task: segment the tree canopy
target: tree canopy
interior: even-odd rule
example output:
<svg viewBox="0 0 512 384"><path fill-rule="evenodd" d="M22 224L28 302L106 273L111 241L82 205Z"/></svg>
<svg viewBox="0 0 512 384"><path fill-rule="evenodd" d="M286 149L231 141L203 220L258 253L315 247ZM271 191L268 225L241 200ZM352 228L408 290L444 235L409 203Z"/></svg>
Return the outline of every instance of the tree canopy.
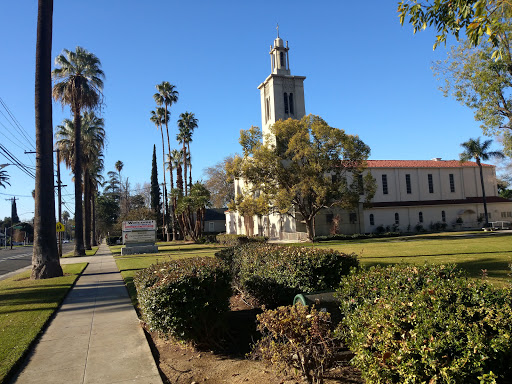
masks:
<svg viewBox="0 0 512 384"><path fill-rule="evenodd" d="M314 239L314 218L321 209L336 206L348 209L356 206L361 202L369 202L375 193L375 182L370 173L362 174L366 167L366 161L370 153L370 148L356 136L347 134L343 130L331 127L319 116L309 115L299 120L290 119L276 122L271 128L271 133L276 137L275 144L270 136L264 137L260 142L261 132L256 126L241 132L240 141L244 153L243 157L236 157L229 171L231 177L241 178L246 181L246 186L240 197L231 203L231 208L242 209L256 207L257 214L265 214L265 203L268 211L269 206L281 213L290 215L296 219L305 221L309 238Z"/></svg>

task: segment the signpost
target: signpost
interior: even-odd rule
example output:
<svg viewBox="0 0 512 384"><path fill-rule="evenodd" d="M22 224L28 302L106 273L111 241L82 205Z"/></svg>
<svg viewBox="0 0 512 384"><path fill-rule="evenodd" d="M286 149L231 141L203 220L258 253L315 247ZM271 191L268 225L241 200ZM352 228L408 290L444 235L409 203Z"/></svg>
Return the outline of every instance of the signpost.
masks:
<svg viewBox="0 0 512 384"><path fill-rule="evenodd" d="M64 232L65 228L63 224L59 222L57 222L56 225L56 231L59 232Z"/></svg>
<svg viewBox="0 0 512 384"><path fill-rule="evenodd" d="M125 247L121 249L121 254L150 253L154 253L158 252L158 248L155 244L156 240L156 232L157 228L155 220L140 220L136 221L124 221L122 224L122 236Z"/></svg>

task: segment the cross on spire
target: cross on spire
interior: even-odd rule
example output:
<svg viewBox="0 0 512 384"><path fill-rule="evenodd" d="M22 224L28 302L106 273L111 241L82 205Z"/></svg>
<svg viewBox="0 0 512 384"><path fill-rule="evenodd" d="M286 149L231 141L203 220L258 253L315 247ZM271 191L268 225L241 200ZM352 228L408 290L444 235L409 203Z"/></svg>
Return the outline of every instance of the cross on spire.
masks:
<svg viewBox="0 0 512 384"><path fill-rule="evenodd" d="M279 39L279 26L278 22L276 28L277 32L277 36Z"/></svg>

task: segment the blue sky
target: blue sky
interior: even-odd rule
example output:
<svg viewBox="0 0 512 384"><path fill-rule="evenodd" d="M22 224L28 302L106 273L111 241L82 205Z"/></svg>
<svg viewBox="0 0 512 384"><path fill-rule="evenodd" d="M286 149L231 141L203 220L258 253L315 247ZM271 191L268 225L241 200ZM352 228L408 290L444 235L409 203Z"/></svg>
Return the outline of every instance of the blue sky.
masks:
<svg viewBox="0 0 512 384"><path fill-rule="evenodd" d="M105 160L106 171L113 170L116 160L124 161L123 178L127 176L133 189L137 183L149 182L153 144L157 145L158 164L161 164L161 135L149 120L149 111L155 108L153 97L156 84L165 80L175 85L180 94L178 103L171 108L171 139L176 135L176 120L183 111L193 112L200 121L191 145L194 180L201 179L203 169L240 150L238 142L239 131L254 125L261 126L260 101L257 87L270 73L269 47L276 36L276 22L280 27L280 37L289 41L291 74L306 76L305 85L306 112L322 116L330 125L360 136L372 149L371 159L456 159L460 150L459 143L482 134L471 110L442 95L430 68L433 61L446 58L446 47L432 51L434 32L427 31L413 35L411 26L399 26L395 1L370 0L365 2L319 1L158 1L105 0L69 1L56 0L54 6L53 58L65 48L73 50L78 44L100 57L105 75L105 104L102 110L108 137ZM30 137L34 139L34 73L37 1L20 0L1 3L0 8L0 96ZM32 218L34 180L9 165L11 186L0 190L0 218L10 215L10 203L6 199L16 196L19 217L24 221ZM30 149L29 143L15 135L9 121L0 114L0 141L26 165L35 165L34 155L27 155L22 152ZM63 169L65 209L73 213L73 189L68 170ZM54 127L70 116L69 109L54 103L53 118ZM0 154L0 164L9 162Z"/></svg>

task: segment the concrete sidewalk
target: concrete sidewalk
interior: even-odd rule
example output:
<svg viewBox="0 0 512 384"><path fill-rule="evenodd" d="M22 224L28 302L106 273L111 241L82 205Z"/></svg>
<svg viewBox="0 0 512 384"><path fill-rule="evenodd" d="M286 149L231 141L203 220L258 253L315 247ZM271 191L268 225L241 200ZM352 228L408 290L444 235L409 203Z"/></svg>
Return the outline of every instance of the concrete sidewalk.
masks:
<svg viewBox="0 0 512 384"><path fill-rule="evenodd" d="M94 257L75 258L75 262L87 261L90 263L69 294L27 360L23 369L13 382L23 384L36 383L40 384L49 383L55 384L62 383L92 383L96 384L123 383L163 384L148 344L112 255L106 245L102 244ZM72 262L74 258L66 259L66 263Z"/></svg>

